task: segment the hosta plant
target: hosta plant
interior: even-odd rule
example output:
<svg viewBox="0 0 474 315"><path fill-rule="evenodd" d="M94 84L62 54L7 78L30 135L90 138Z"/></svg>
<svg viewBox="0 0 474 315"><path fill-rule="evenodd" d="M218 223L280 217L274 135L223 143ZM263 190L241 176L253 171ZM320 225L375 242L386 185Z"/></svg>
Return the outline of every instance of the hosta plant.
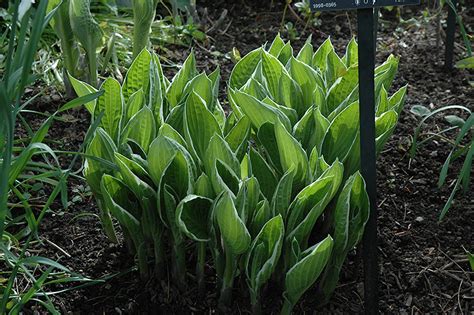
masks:
<svg viewBox="0 0 474 315"><path fill-rule="evenodd" d="M269 282L279 284L283 293L282 313L288 314L306 291L317 284L323 302L334 290L344 258L360 241L369 213L369 204L364 181L358 171L358 103L351 100L358 79L344 77L354 66L355 41L351 41L348 58L337 59L329 41L324 44L321 52L314 54L308 43L295 59L291 47L278 37L268 52L262 48L247 55L236 66L230 79L229 97L233 112L226 117L217 97L220 78L219 69L208 75L197 72L194 56L190 55L172 81L164 76L157 56L143 49L132 65L123 84L108 78L101 87L105 94L85 105L94 119L102 119L87 152L84 174L96 197L105 231L112 240L117 240L114 222L118 222L130 251L136 255L140 273L144 277L169 271L177 286L183 288L192 281L186 277L190 261L196 261L195 278L201 293L204 288L204 265L207 261L213 263L216 274L220 306L229 305L236 280L247 284L251 303L255 312L259 311L261 295ZM378 137L380 146L392 131L402 105L405 88L389 99L383 87L393 79L397 59L392 58L377 71L378 76L389 77L378 89ZM94 92L94 88L79 81L74 81L78 95ZM329 61L319 68L306 63L325 58ZM337 86L341 84L339 93L331 94L329 86ZM194 255L194 260L185 258Z"/></svg>

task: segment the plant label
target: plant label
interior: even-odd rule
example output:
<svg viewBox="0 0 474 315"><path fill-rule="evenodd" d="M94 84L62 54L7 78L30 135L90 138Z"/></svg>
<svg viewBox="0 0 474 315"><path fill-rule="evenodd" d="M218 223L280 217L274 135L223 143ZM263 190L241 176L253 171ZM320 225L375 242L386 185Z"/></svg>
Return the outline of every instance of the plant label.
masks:
<svg viewBox="0 0 474 315"><path fill-rule="evenodd" d="M310 6L313 11L341 10L360 9L365 8L369 8L389 6L415 5L420 4L420 0L310 0Z"/></svg>

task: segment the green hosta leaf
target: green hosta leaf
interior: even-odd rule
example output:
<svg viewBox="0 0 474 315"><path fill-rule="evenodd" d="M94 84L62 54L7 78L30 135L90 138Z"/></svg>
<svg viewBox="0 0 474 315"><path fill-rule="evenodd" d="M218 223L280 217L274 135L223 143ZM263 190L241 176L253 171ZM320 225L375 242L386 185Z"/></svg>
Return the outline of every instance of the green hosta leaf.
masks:
<svg viewBox="0 0 474 315"><path fill-rule="evenodd" d="M284 173L281 164L280 155L277 142L274 125L270 123L266 123L261 126L257 133L257 137L259 141L265 150L262 152L262 156L265 156L275 172L278 176Z"/></svg>
<svg viewBox="0 0 474 315"><path fill-rule="evenodd" d="M244 114L249 118L253 126L258 130L264 123L269 122L275 124L279 119L283 124L289 130L291 125L289 120L286 115L276 108L268 105L260 101L254 97L245 93L239 91L235 91L230 93L231 97L235 102L241 109Z"/></svg>
<svg viewBox="0 0 474 315"><path fill-rule="evenodd" d="M185 105L183 104L184 105L179 105L171 109L171 110L165 121L168 124L174 129L179 132L179 134L183 135L185 134L184 129L184 119Z"/></svg>
<svg viewBox="0 0 474 315"><path fill-rule="evenodd" d="M238 183L240 176L240 165L234 154L226 142L221 136L216 134L211 139L204 158L204 165L206 172L209 176L213 187L216 194L226 191L233 194L237 193L238 187Z"/></svg>
<svg viewBox="0 0 474 315"><path fill-rule="evenodd" d="M250 120L246 117L244 117L237 122L237 123L230 131L226 136L225 139L234 153L235 153L238 160L240 160L246 152L248 145L248 141L250 134L251 129L251 125Z"/></svg>
<svg viewBox="0 0 474 315"><path fill-rule="evenodd" d="M281 215L286 220L288 211L292 198L292 193L294 174L294 169L290 169L282 176L276 187L272 200L271 205L273 215Z"/></svg>
<svg viewBox="0 0 474 315"><path fill-rule="evenodd" d="M202 173L198 178L195 183L194 189L194 193L200 196L212 199L215 197L211 182L208 176L204 173Z"/></svg>
<svg viewBox="0 0 474 315"><path fill-rule="evenodd" d="M387 91L390 91L393 81L398 70L398 66L399 60L398 58L391 55L384 64L376 68L375 73L375 95L379 95L382 86L384 86Z"/></svg>
<svg viewBox="0 0 474 315"><path fill-rule="evenodd" d="M219 102L218 100L219 94L219 89L221 78L220 68L218 65L217 68L208 76L211 81L212 85L212 92L213 96L210 103L208 104L207 105L211 112L214 112Z"/></svg>
<svg viewBox="0 0 474 315"><path fill-rule="evenodd" d="M274 39L268 51L270 54L276 57L278 57L278 55L281 50L285 45L285 42L281 39L280 34L279 32Z"/></svg>
<svg viewBox="0 0 474 315"><path fill-rule="evenodd" d="M357 136L359 125L359 106L358 101L350 105L340 113L335 118L329 126L322 143L322 154L328 163L331 163L338 158L343 161L349 152Z"/></svg>
<svg viewBox="0 0 474 315"><path fill-rule="evenodd" d="M252 243L248 254L246 258L246 272L250 285L252 304L254 304L258 298L260 288L268 281L275 270L280 256L284 233L284 224L281 215L279 215L266 222L265 224Z"/></svg>
<svg viewBox="0 0 474 315"><path fill-rule="evenodd" d="M164 92L166 88L164 82L164 77L159 59L157 55L154 52L152 55L152 60L150 63L149 78L148 93L148 105L152 110L154 114L155 118L158 123L162 123L164 120L164 115L165 109L163 108L164 100Z"/></svg>
<svg viewBox="0 0 474 315"><path fill-rule="evenodd" d="M375 122L376 134L376 144L377 154L381 152L385 143L392 134L398 120L398 116L396 112L392 110L386 112L379 117L377 117Z"/></svg>
<svg viewBox="0 0 474 315"><path fill-rule="evenodd" d="M72 76L69 73L68 76L69 80L77 95L80 97L93 93L97 92L97 89L85 82L76 79ZM94 100L89 102L85 104L85 106L89 113L93 115L97 100L97 99Z"/></svg>
<svg viewBox="0 0 474 315"><path fill-rule="evenodd" d="M407 86L405 86L401 88L394 94L389 98L389 109L396 111L399 116L400 114L403 109L405 102L407 90Z"/></svg>
<svg viewBox="0 0 474 315"><path fill-rule="evenodd" d="M255 149L251 148L250 153L251 175L255 176L260 184L263 195L270 201L272 197L278 182L278 181L272 169L264 159Z"/></svg>
<svg viewBox="0 0 474 315"><path fill-rule="evenodd" d="M257 209L258 201L259 203L261 193L260 189L260 185L256 177L251 177L243 180L236 198L235 204L238 212L243 222L247 224L254 214Z"/></svg>
<svg viewBox="0 0 474 315"><path fill-rule="evenodd" d="M326 176L321 178L320 178L304 189L299 193L291 205L289 210L287 224L287 241L297 240L301 248L306 248L307 239L315 223L330 200L333 184L335 180L333 176Z"/></svg>
<svg viewBox="0 0 474 315"><path fill-rule="evenodd" d="M284 296L286 300L282 313L289 314L293 305L295 305L306 290L312 286L319 277L330 257L333 245L333 239L328 235L324 240L300 254L304 257L302 258L287 272L285 280L285 291ZM288 311L284 311L286 307Z"/></svg>
<svg viewBox="0 0 474 315"><path fill-rule="evenodd" d="M269 219L272 217L271 209L269 203L266 199L264 199L257 204L256 210L250 222L250 232L253 237L257 235L258 233Z"/></svg>
<svg viewBox="0 0 474 315"><path fill-rule="evenodd" d="M147 91L150 83L150 64L152 57L150 53L146 50L142 50L139 55L135 58L126 75L122 89L123 95L126 102L128 101L132 94L141 89L144 91Z"/></svg>
<svg viewBox="0 0 474 315"><path fill-rule="evenodd" d="M275 134L278 147L281 165L284 173L294 167L295 169L295 173L294 177L295 185L304 186L309 178L309 163L305 152L302 148L300 143L295 139L291 135L284 127L281 123L277 122L275 126Z"/></svg>
<svg viewBox="0 0 474 315"><path fill-rule="evenodd" d="M474 56L472 56L458 61L455 65L456 68L465 69L473 69L474 67Z"/></svg>
<svg viewBox="0 0 474 315"><path fill-rule="evenodd" d="M329 88L326 104L326 106L322 108L323 115L328 116L332 112L345 100L353 93L358 93L358 66L354 66L349 68L345 74L341 77L337 79L333 85Z"/></svg>
<svg viewBox="0 0 474 315"><path fill-rule="evenodd" d="M330 52L334 52L334 48L331 42L330 38L329 38L324 41L322 45L318 48L313 57L312 63L313 67L318 69L322 72L324 73L328 67L327 58Z"/></svg>
<svg viewBox="0 0 474 315"><path fill-rule="evenodd" d="M283 64L275 57L263 50L262 57L262 71L264 78L264 84L267 88L274 99L279 95L279 85L280 79L283 74L288 74Z"/></svg>
<svg viewBox="0 0 474 315"><path fill-rule="evenodd" d="M296 110L299 115L302 115L306 110L303 96L303 92L301 88L297 82L293 79L285 71L280 78L279 85L279 94L276 100L278 103L283 105L289 108Z"/></svg>
<svg viewBox="0 0 474 315"><path fill-rule="evenodd" d="M256 80L254 78L250 78L247 82L240 90L241 91L253 96L259 100L261 101L262 100L266 98L268 94L264 86Z"/></svg>
<svg viewBox="0 0 474 315"><path fill-rule="evenodd" d="M203 160L207 148L212 137L216 134L221 135L221 131L219 125L212 114L207 108L205 103L199 95L194 92L192 92L186 100L184 120L185 122L185 133L187 141L194 149L198 157Z"/></svg>
<svg viewBox="0 0 474 315"><path fill-rule="evenodd" d="M188 149L188 145L185 140L173 127L166 123L164 123L160 128L158 132L158 134L169 138L172 139L187 149Z"/></svg>
<svg viewBox="0 0 474 315"><path fill-rule="evenodd" d="M78 39L85 51L88 57L90 72L97 72L97 65L92 65L96 62L95 58L97 58L96 53L97 48L102 45L103 31L90 12L90 0L69 0L69 19L74 36ZM95 77L90 77L90 81L96 81L97 73L95 73ZM91 82L94 86L98 82Z"/></svg>
<svg viewBox="0 0 474 315"><path fill-rule="evenodd" d="M212 204L212 200L207 198L195 195L187 195L178 205L176 211L177 226L181 229L181 231L193 240L201 242L209 241L210 237L210 215Z"/></svg>
<svg viewBox="0 0 474 315"><path fill-rule="evenodd" d="M347 180L337 202L334 220L335 224L334 239L335 242L334 251L341 254L350 250L361 240L363 234L364 228L369 216L369 201L367 193L365 189L365 182L358 171Z"/></svg>
<svg viewBox="0 0 474 315"><path fill-rule="evenodd" d="M139 90L135 92L129 97L124 109L125 115L122 121L123 126L128 123L133 116L142 109L145 104L145 99L144 94L142 89L139 89Z"/></svg>
<svg viewBox="0 0 474 315"><path fill-rule="evenodd" d="M159 135L152 143L149 150L148 155L149 173L156 186L159 186L166 171L175 159L179 152L186 161L187 167L189 170L188 172L193 178L196 171L190 155L183 146L182 146L177 142L167 137Z"/></svg>
<svg viewBox="0 0 474 315"><path fill-rule="evenodd" d="M326 83L328 87L332 86L337 79L343 76L347 72L347 68L344 63L336 53L333 49L332 51L330 51L327 57L326 81Z"/></svg>
<svg viewBox="0 0 474 315"><path fill-rule="evenodd" d="M287 231L290 232L294 230L304 219L311 210L319 201L323 201L320 207L325 208L336 193L342 181L343 175L343 166L339 161L335 161L318 179L299 192L290 206L289 216L287 222Z"/></svg>
<svg viewBox="0 0 474 315"><path fill-rule="evenodd" d="M379 95L377 100L376 109L376 117L377 117L386 112L389 110L389 105L388 94L384 87L382 87Z"/></svg>
<svg viewBox="0 0 474 315"><path fill-rule="evenodd" d="M322 143L330 124L330 122L327 118L323 116L318 107L314 111L315 128L314 133L316 147L319 153L321 151Z"/></svg>
<svg viewBox="0 0 474 315"><path fill-rule="evenodd" d="M119 136L120 132L120 125L123 112L123 103L121 93L121 88L120 83L116 80L112 78L108 78L102 85L101 88L106 92L97 99L97 104L95 108L95 116L97 116L100 112L104 112L100 125L111 137L115 142L118 141Z"/></svg>
<svg viewBox="0 0 474 315"><path fill-rule="evenodd" d="M123 227L129 230L130 235L139 237L141 233L140 223L138 219L139 217L139 213L137 213L137 204L133 204L134 198L132 193L122 181L112 176L105 174L101 181L101 190L104 197L105 204L112 214L114 218L116 218ZM137 215L133 215L134 212Z"/></svg>
<svg viewBox="0 0 474 315"><path fill-rule="evenodd" d="M121 136L122 141L125 141L127 139L132 139L143 148L143 149L146 154L150 145L156 135L156 125L153 113L149 107L145 106L138 112L133 116L125 127Z"/></svg>
<svg viewBox="0 0 474 315"><path fill-rule="evenodd" d="M357 64L358 64L358 45L354 37L353 37L349 43L346 48L346 53L342 60L346 65L348 68Z"/></svg>
<svg viewBox="0 0 474 315"><path fill-rule="evenodd" d="M258 63L260 62L263 49L259 48L249 53L238 62L233 69L229 79L229 87L233 89L240 89L249 79L252 75Z"/></svg>
<svg viewBox="0 0 474 315"><path fill-rule="evenodd" d="M120 160L127 168L141 180L146 182L147 184L152 185L153 185L153 183L148 173L144 167L140 164L134 160L127 157L119 153L115 153L115 158Z"/></svg>
<svg viewBox="0 0 474 315"><path fill-rule="evenodd" d="M301 88L303 96L304 106L305 111L313 105L313 98L314 90L319 86L324 88L324 83L319 77L316 71L306 64L292 57L289 62L289 71L293 79L298 83Z"/></svg>
<svg viewBox="0 0 474 315"><path fill-rule="evenodd" d="M310 107L306 112L301 119L301 120L296 123L293 128L293 136L301 143L303 148L308 152L316 145L317 135L315 131L315 126L316 122L314 118L314 107Z"/></svg>
<svg viewBox="0 0 474 315"><path fill-rule="evenodd" d="M339 274L347 254L361 240L364 230L364 228L369 216L369 203L368 196L365 189L365 184L361 175L358 171L347 180L339 196L334 213L334 247L333 254L321 281L321 290L325 299L329 298L336 286L339 278Z"/></svg>
<svg viewBox="0 0 474 315"><path fill-rule="evenodd" d="M312 38L311 34L301 49L296 58L299 61L309 66L313 65L312 64L313 52L313 47L311 43Z"/></svg>
<svg viewBox="0 0 474 315"><path fill-rule="evenodd" d="M277 56L278 60L284 65L286 65L289 60L293 55L293 49L290 43L291 42L287 42L282 48L279 52Z"/></svg>
<svg viewBox="0 0 474 315"><path fill-rule="evenodd" d="M169 103L171 108L176 106L182 102L185 91L186 84L193 78L196 76L196 62L195 57L193 52L188 57L184 63L182 67L178 72L173 79L171 84L168 88L166 93L167 97Z"/></svg>
<svg viewBox="0 0 474 315"><path fill-rule="evenodd" d="M278 104L268 97L267 97L262 100L262 102L278 109L286 115L289 120L291 125L293 125L297 122L298 118L298 116L297 112L293 108L289 108Z"/></svg>
<svg viewBox="0 0 474 315"><path fill-rule="evenodd" d="M86 154L92 156L113 162L115 161L114 155L117 149L113 141L103 129L98 127L91 142L88 146L86 150ZM112 169L103 164L98 161L94 160L90 158L87 158L84 167L84 174L86 178L89 185L94 193L100 194L100 181L103 174L108 172L112 172Z"/></svg>
<svg viewBox="0 0 474 315"><path fill-rule="evenodd" d="M250 235L245 225L239 217L231 197L229 193L224 192L214 208L214 212L223 240L234 255L245 253L249 246L251 241Z"/></svg>
<svg viewBox="0 0 474 315"><path fill-rule="evenodd" d="M213 91L213 84L211 80L207 76L205 73L201 73L193 78L191 81L186 84L183 95L190 95L190 93L194 93L201 97L206 107L210 110L213 103L214 94Z"/></svg>

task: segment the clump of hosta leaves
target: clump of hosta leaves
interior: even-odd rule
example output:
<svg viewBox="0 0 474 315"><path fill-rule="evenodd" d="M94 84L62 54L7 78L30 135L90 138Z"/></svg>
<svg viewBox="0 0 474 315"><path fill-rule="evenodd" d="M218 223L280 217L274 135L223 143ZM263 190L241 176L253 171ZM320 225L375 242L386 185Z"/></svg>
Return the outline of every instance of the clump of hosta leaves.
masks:
<svg viewBox="0 0 474 315"><path fill-rule="evenodd" d="M236 277L248 285L250 301L255 312L259 311L261 295L270 280L282 288L282 313L288 314L308 288L317 284L322 302L328 299L335 287L343 261L360 240L369 214L369 204L364 181L358 171L358 105L356 99L357 76L354 80L356 45L352 40L345 58L339 59L328 40L315 54L308 42L295 59L290 45L277 38L268 51L262 48L250 53L237 64L230 79L229 96L233 111L227 118L217 98L220 77L218 69L209 75L196 71L194 55L190 55L172 81L164 76L157 56L145 50L138 55L122 84L111 78L102 83L104 94L86 106L99 126L87 150L84 174L95 196L101 212L102 223L109 238L116 240L115 221L119 224L129 249L136 257L142 277L170 272L175 286L197 285L201 294L205 288L204 264L214 264L220 307L229 306ZM377 70L378 102L377 132L379 147L392 131L403 103L404 89L389 98L385 89L393 79L397 61L393 56ZM85 94L95 90L89 85L74 80L77 94ZM194 277L186 277L192 270L189 261L196 261Z"/></svg>
<svg viewBox="0 0 474 315"><path fill-rule="evenodd" d="M251 52L241 59L232 72L229 84L230 100L235 118L248 117L257 135L256 139L269 154L270 163L279 167L268 141L262 141L266 132L262 125L280 120L302 146L308 156L314 148L330 164L338 158L345 166L346 177L358 170L360 162L359 140L358 65L358 49L356 41L352 39L347 47L345 55L341 58L335 51L329 38L315 52L309 39L295 57L290 42L285 43L278 35L267 50L263 47ZM387 60L375 69L376 120L377 152L381 150L388 138L392 134L403 106L407 87L402 88L391 96L387 93L390 89L398 68L398 58L390 55Z"/></svg>

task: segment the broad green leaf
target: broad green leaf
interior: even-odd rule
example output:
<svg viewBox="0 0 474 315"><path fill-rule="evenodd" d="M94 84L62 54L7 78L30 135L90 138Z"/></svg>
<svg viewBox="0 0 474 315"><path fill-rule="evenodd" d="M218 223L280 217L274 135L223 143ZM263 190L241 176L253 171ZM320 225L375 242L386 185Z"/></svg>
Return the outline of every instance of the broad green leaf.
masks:
<svg viewBox="0 0 474 315"><path fill-rule="evenodd" d="M188 57L184 63L182 67L174 77L171 84L166 91L167 99L169 103L171 108L175 107L183 101L182 97L183 97L185 90L186 85L191 79L195 77L197 71L196 68L196 62L195 57L193 52Z"/></svg>
<svg viewBox="0 0 474 315"><path fill-rule="evenodd" d="M187 149L187 145L188 146L185 140L173 127L166 123L163 123L158 132L158 134L169 138L174 140Z"/></svg>
<svg viewBox="0 0 474 315"><path fill-rule="evenodd" d="M238 184L240 177L240 165L235 155L223 138L219 135L215 134L211 139L203 160L204 165L206 172L210 178L213 187L216 194L226 191L230 193L236 194L238 189Z"/></svg>
<svg viewBox="0 0 474 315"><path fill-rule="evenodd" d="M210 238L210 216L212 204L212 200L207 198L195 195L188 195L177 205L176 214L177 225L185 235L195 241L202 242L208 241Z"/></svg>
<svg viewBox="0 0 474 315"><path fill-rule="evenodd" d="M258 298L260 288L270 279L276 268L280 256L284 233L284 224L281 215L279 215L266 222L265 224L252 243L247 256L245 264L247 277L250 283L250 291L252 301L256 301Z"/></svg>
<svg viewBox="0 0 474 315"><path fill-rule="evenodd" d="M290 169L283 175L277 185L272 199L271 206L273 215L282 215L283 218L286 219L289 208L292 198L292 190L293 186L294 170Z"/></svg>
<svg viewBox="0 0 474 315"><path fill-rule="evenodd" d="M148 106L144 106L142 109L133 116L124 128L121 138L122 143L127 139L131 139L140 145L147 154L150 145L156 135L156 125L153 113Z"/></svg>
<svg viewBox="0 0 474 315"><path fill-rule="evenodd" d="M281 50L285 45L284 41L281 39L280 34L279 32L274 39L269 49L268 50L269 53L276 57L278 57L278 55Z"/></svg>
<svg viewBox="0 0 474 315"><path fill-rule="evenodd" d="M346 53L342 60L343 60L346 65L346 67L350 68L350 67L358 64L358 45L354 37L353 37L349 43L346 48Z"/></svg>
<svg viewBox="0 0 474 315"><path fill-rule="evenodd" d="M225 139L228 144L239 160L241 159L246 152L246 150L248 147L248 141L250 134L251 128L250 120L246 117L244 117L237 122L237 123L230 131L226 136Z"/></svg>
<svg viewBox="0 0 474 315"><path fill-rule="evenodd" d="M200 196L212 199L215 197L211 182L208 176L204 173L202 173L195 182L194 191L195 194Z"/></svg>
<svg viewBox="0 0 474 315"><path fill-rule="evenodd" d="M337 284L342 266L348 253L361 240L364 230L364 228L369 216L369 203L368 196L365 190L365 184L361 175L357 172L347 180L339 196L334 213L334 247L333 254L328 264L328 266L321 280L320 287L324 298L327 299L331 296Z"/></svg>
<svg viewBox="0 0 474 315"><path fill-rule="evenodd" d="M292 57L289 62L289 71L293 79L298 83L301 88L303 96L304 106L305 111L313 105L313 95L314 91L318 86L323 87L324 83L320 80L316 71L306 64Z"/></svg>
<svg viewBox="0 0 474 315"><path fill-rule="evenodd" d="M241 109L244 114L250 119L254 128L258 130L264 123L269 122L274 124L280 120L284 124L285 128L290 129L291 124L289 120L286 115L276 108L268 105L260 101L254 97L240 91L235 91L230 93L231 97L235 102Z"/></svg>
<svg viewBox="0 0 474 315"><path fill-rule="evenodd" d="M294 167L295 169L294 179L295 185L304 187L309 178L309 163L305 152L298 141L291 136L291 135L280 122L277 122L275 126L275 134L278 147L281 165L284 172L288 171Z"/></svg>
<svg viewBox="0 0 474 315"><path fill-rule="evenodd" d="M152 57L150 53L145 49L140 52L140 53L134 60L127 73L123 84L122 91L125 102L127 102L132 94L141 89L144 91L148 91L150 72L150 64Z"/></svg>
<svg viewBox="0 0 474 315"><path fill-rule="evenodd" d="M292 109L296 110L299 115L303 115L306 110L306 105L304 101L302 88L299 85L289 74L285 72L280 78L279 85L279 93L276 99L275 99L277 103Z"/></svg>
<svg viewBox="0 0 474 315"><path fill-rule="evenodd" d="M339 78L343 76L347 72L347 68L344 63L336 53L333 49L327 56L326 82L326 83L328 87L332 86L336 81Z"/></svg>
<svg viewBox="0 0 474 315"><path fill-rule="evenodd" d="M139 90L135 92L129 97L124 110L124 116L122 122L123 126L128 123L133 116L140 111L145 104L145 99L144 94L142 89L139 89Z"/></svg>
<svg viewBox="0 0 474 315"><path fill-rule="evenodd" d="M104 94L97 99L97 103L95 109L95 116L97 116L100 112L104 112L100 125L110 136L116 143L119 140L121 119L123 114L123 103L120 83L116 80L112 78L109 78L102 84L101 89L105 91Z"/></svg>
<svg viewBox="0 0 474 315"><path fill-rule="evenodd" d="M201 73L193 78L193 79L186 84L183 95L190 95L193 93L197 94L203 101L205 105L210 111L213 104L214 93L213 92L213 84L211 80L207 76L205 73Z"/></svg>
<svg viewBox="0 0 474 315"><path fill-rule="evenodd" d="M258 63L260 62L263 49L262 48L258 48L249 53L238 62L234 67L231 73L229 80L229 87L233 89L240 89L248 80L252 75Z"/></svg>
<svg viewBox="0 0 474 315"><path fill-rule="evenodd" d="M401 88L394 94L389 98L389 109L396 111L398 115L400 115L402 110L403 110L405 102L407 90L407 85L405 85L405 86Z"/></svg>
<svg viewBox="0 0 474 315"><path fill-rule="evenodd" d="M333 240L329 234L324 240L302 253L303 258L299 261L287 272L285 280L285 288L284 297L290 305L289 308L296 304L305 291L312 286L319 277L330 257L333 245Z"/></svg>
<svg viewBox="0 0 474 315"><path fill-rule="evenodd" d="M338 158L343 162L357 136L357 132L359 127L359 106L358 101L350 105L340 113L335 118L329 126L323 140L321 151L327 162L331 163Z"/></svg>
<svg viewBox="0 0 474 315"><path fill-rule="evenodd" d="M320 153L323 141L323 140L328 129L330 124L329 120L323 116L318 107L314 110L315 130L314 129L315 137L315 144L318 151Z"/></svg>
<svg viewBox="0 0 474 315"><path fill-rule="evenodd" d="M384 145L393 133L395 127L398 120L398 116L396 112L392 110L386 112L379 117L377 117L375 122L376 136L376 148L377 154L380 153Z"/></svg>
<svg viewBox="0 0 474 315"><path fill-rule="evenodd" d="M289 60L293 55L293 49L290 43L291 42L287 42L281 49L278 54L277 57L280 62L284 65L286 65Z"/></svg>
<svg viewBox="0 0 474 315"><path fill-rule="evenodd" d="M327 38L320 46L315 53L312 60L312 64L313 68L319 69L323 74L326 70L328 66L327 62L327 58L330 52L334 52L334 48L331 42L331 38Z"/></svg>
<svg viewBox="0 0 474 315"><path fill-rule="evenodd" d="M376 105L376 117L380 116L381 115L389 110L389 105L388 94L384 87L383 86L378 97Z"/></svg>
<svg viewBox="0 0 474 315"><path fill-rule="evenodd" d="M105 204L112 214L118 221L122 227L132 239L138 257L140 272L144 274L148 274L148 261L146 254L144 243L144 237L141 231L141 226L139 220L129 212L135 209L138 205L131 203L131 193L127 188L125 184L118 179L108 175L104 175L101 182L101 190L104 197Z"/></svg>
<svg viewBox="0 0 474 315"><path fill-rule="evenodd" d="M349 68L345 74L341 77L337 79L333 85L329 88L326 104L326 106L322 108L323 115L327 116L337 108L342 102L348 98L355 89L358 89L358 70L357 66L352 66L354 67Z"/></svg>
<svg viewBox="0 0 474 315"><path fill-rule="evenodd" d="M85 82L78 80L69 74L68 75L69 80L77 95L80 97L87 95L91 93L94 93L98 91L97 89ZM85 106L89 113L92 115L94 114L94 110L96 105L97 99L94 100L89 102L85 104Z"/></svg>
<svg viewBox="0 0 474 315"><path fill-rule="evenodd" d="M220 232L224 241L233 254L236 255L244 253L249 247L251 240L250 235L245 225L239 217L231 197L229 193L224 192L219 200L218 200L214 209L214 213L219 227Z"/></svg>
<svg viewBox="0 0 474 315"><path fill-rule="evenodd" d="M283 74L288 74L283 64L275 57L263 50L262 57L262 71L264 78L264 84L267 88L274 99L279 95L279 85L280 79Z"/></svg>
<svg viewBox="0 0 474 315"><path fill-rule="evenodd" d="M184 120L185 124L185 137L188 143L192 145L198 157L203 160L207 148L212 137L216 134L221 135L220 127L212 114L207 108L205 103L201 97L193 91L186 100Z"/></svg>
<svg viewBox="0 0 474 315"><path fill-rule="evenodd" d="M249 157L250 157L251 173L254 177L255 176L260 184L263 195L270 201L272 197L278 182L278 181L272 169L260 154L251 147Z"/></svg>
<svg viewBox="0 0 474 315"><path fill-rule="evenodd" d="M309 66L312 66L313 51L313 47L311 43L312 38L311 34L299 52L296 58L299 61Z"/></svg>

